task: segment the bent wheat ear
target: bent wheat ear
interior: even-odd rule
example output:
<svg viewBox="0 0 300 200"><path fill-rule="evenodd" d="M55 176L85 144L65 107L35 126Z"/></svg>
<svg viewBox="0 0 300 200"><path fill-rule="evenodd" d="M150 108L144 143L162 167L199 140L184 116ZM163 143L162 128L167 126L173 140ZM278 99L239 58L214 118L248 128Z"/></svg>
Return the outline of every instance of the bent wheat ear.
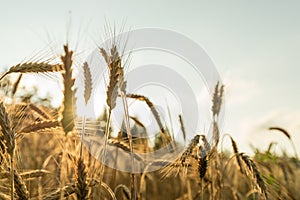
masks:
<svg viewBox="0 0 300 200"><path fill-rule="evenodd" d="M148 97L142 95L136 94L127 94L126 96L129 98L136 99L140 101L144 101L146 104L150 109L156 121L162 135L163 139L166 144L170 142L171 140L170 136L167 133L164 128L159 114L153 103L152 103Z"/></svg>
<svg viewBox="0 0 300 200"><path fill-rule="evenodd" d="M61 198L61 194L63 193L63 196L66 197L70 196L71 194L75 193L76 189L76 183L71 183L73 184L70 184L60 189L60 188L52 192L45 195L42 199L45 200L57 200Z"/></svg>
<svg viewBox="0 0 300 200"><path fill-rule="evenodd" d="M292 139L290 134L285 129L278 127L270 127L269 130L275 130L279 131L285 135L289 140L291 144L294 151L295 157L297 161L297 165L299 165L299 159L296 147Z"/></svg>
<svg viewBox="0 0 300 200"><path fill-rule="evenodd" d="M98 181L94 179L92 179L89 184L89 187L93 187L99 185L109 194L111 198L109 199L116 200L117 200L114 192L113 191L106 183Z"/></svg>
<svg viewBox="0 0 300 200"><path fill-rule="evenodd" d="M137 125L141 127L145 130L146 130L146 128L144 124L136 117L132 116L128 117L133 120Z"/></svg>
<svg viewBox="0 0 300 200"><path fill-rule="evenodd" d="M240 155L239 153L237 144L231 136L230 137L231 141L233 150L235 154L236 160L239 166L240 170L241 173L244 174L244 172L241 161Z"/></svg>
<svg viewBox="0 0 300 200"><path fill-rule="evenodd" d="M285 135L288 139L291 139L291 137L289 133L287 133L289 132L284 129L279 127L270 127L269 130L275 130L279 131Z"/></svg>
<svg viewBox="0 0 300 200"><path fill-rule="evenodd" d="M38 115L47 120L50 120L51 118L51 116L41 108L33 104L29 104L29 108L38 114Z"/></svg>
<svg viewBox="0 0 300 200"><path fill-rule="evenodd" d="M245 153L240 153L240 155L243 161L247 167L248 169L252 174L252 175L256 181L256 185L257 185L261 192L265 197L267 200L269 199L267 191L267 188L263 179L262 178L261 174L253 160L247 155L243 154Z"/></svg>
<svg viewBox="0 0 300 200"><path fill-rule="evenodd" d="M20 176L21 176L23 180L26 180L34 178L41 177L48 174L51 174L51 172L46 170L40 169L42 170L37 169L39 170L33 170L21 173L20 172Z"/></svg>
<svg viewBox="0 0 300 200"><path fill-rule="evenodd" d="M58 64L50 64L46 62L30 62L26 63L22 63L11 67L6 73L1 76L0 80L1 80L7 75L13 73L41 73L54 72L58 72L63 71L63 69L62 65Z"/></svg>
<svg viewBox="0 0 300 200"><path fill-rule="evenodd" d="M20 133L27 133L39 131L49 129L53 129L59 127L60 125L59 121L53 120L55 121L49 120L45 121L37 122L26 127L21 130Z"/></svg>
<svg viewBox="0 0 300 200"><path fill-rule="evenodd" d="M117 191L120 189L122 189L123 194L125 195L127 199L131 199L131 194L129 188L125 185L121 184L119 185L115 188L114 193L117 194Z"/></svg>

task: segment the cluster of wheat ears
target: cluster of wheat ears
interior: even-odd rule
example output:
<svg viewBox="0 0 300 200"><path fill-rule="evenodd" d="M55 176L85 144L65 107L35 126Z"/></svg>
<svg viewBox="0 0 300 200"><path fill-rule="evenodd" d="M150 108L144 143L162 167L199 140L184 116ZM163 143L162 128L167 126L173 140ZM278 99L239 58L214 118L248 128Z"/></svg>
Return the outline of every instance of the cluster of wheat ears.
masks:
<svg viewBox="0 0 300 200"><path fill-rule="evenodd" d="M224 86L217 83L212 100L213 143L209 143L204 134L190 133L195 135L180 156L172 161L162 160L153 161L147 165L165 164L159 171L139 173L127 173L108 167L103 164L108 155L106 149L110 146L118 147L119 151L128 154L138 152L146 153L163 147L170 143L178 145L174 140L170 129L164 126L154 105L148 97L138 94L127 94L122 57L113 43L109 49L99 48L99 53L105 60L109 76L106 95L107 112L99 119L105 124L103 128L93 123L93 127L100 127L104 135L103 149L100 162L91 156L86 146L82 145L80 136L75 129L74 108L72 104L76 91L74 87L73 68L74 53L65 44L64 53L60 58L61 62L54 64L50 62L27 62L18 64L9 68L0 79L2 86L12 73L20 73L19 78L13 83L4 85L12 91L9 93L11 101L4 103L5 96L1 97L0 110L0 199L42 199L46 200L63 199L207 199L299 199L300 195L297 189L300 185L296 178L299 174L298 157L276 156L272 151L273 143L266 152L256 151L254 159L239 151L236 141L228 134L220 138L220 131L217 123L222 104L222 99L224 95ZM64 98L61 107L57 109L35 103L13 100L23 75L21 74L34 73L45 74L54 73L61 74L64 87L63 94ZM141 139L132 137L132 131L142 130L146 133L146 129L141 121L128 112L128 99L133 99L144 102L153 115L159 128L155 145L151 147ZM124 121L124 130L120 130L118 137L111 136L111 114L117 103L117 98L121 98L125 114ZM86 62L81 66L84 74L84 94L85 104L91 99L92 87L92 76L89 66ZM233 154L219 150L225 137L231 140ZM131 154L131 163L125 163L131 167L135 166L135 158L142 162L148 162L136 154ZM185 140L186 132L184 126L184 119L179 115L179 122ZM276 127L270 128L281 131L292 141L288 132ZM116 152L115 160L122 155ZM83 120L83 124L88 128L88 123ZM135 122L135 127L130 127L131 122Z"/></svg>

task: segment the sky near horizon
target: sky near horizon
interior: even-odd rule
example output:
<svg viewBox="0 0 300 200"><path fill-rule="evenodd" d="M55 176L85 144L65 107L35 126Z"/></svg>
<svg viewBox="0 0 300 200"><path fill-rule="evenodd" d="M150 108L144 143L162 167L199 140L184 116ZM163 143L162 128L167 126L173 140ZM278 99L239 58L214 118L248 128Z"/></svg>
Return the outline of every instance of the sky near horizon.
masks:
<svg viewBox="0 0 300 200"><path fill-rule="evenodd" d="M151 27L165 28L184 34L202 46L213 61L226 87L226 108L223 132L232 134L240 145L240 149L249 152L249 144L265 149L271 141L278 142L277 149L285 149L289 152L293 151L287 139L279 133L272 133L266 129L270 126L280 126L288 130L296 144L300 142L300 110L299 106L300 98L300 55L300 1L273 1L269 0L261 1L257 0L251 1L171 1L141 1L135 0L121 1L31 1L1 1L0 12L0 67L1 71L53 45L62 45L66 40L67 30L69 30L69 40L76 46L76 39L83 43L87 40L96 41L101 38L106 22L115 23L118 28L124 26L125 30L138 28ZM85 46L80 51L86 50L90 47ZM84 58L84 52L79 55ZM300 147L297 151L300 155Z"/></svg>

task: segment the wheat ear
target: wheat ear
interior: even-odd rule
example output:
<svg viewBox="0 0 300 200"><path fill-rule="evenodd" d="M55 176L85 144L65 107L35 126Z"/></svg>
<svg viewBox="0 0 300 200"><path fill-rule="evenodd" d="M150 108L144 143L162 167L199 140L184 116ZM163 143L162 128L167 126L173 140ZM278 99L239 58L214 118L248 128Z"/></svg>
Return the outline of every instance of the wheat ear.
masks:
<svg viewBox="0 0 300 200"><path fill-rule="evenodd" d="M186 142L186 133L185 128L182 117L183 116L179 115L179 121L181 129L183 136L184 142Z"/></svg>
<svg viewBox="0 0 300 200"><path fill-rule="evenodd" d="M10 176L11 194L11 199L13 200L14 198L14 161L15 141L15 134L13 129L12 129L9 117L3 102L1 102L0 105L0 125L2 129L3 138L5 142L5 144L7 151L10 156Z"/></svg>
<svg viewBox="0 0 300 200"><path fill-rule="evenodd" d="M116 100L118 96L118 90L120 87L120 82L123 78L124 72L123 73L123 68L121 65L121 59L117 51L116 46L113 46L110 51L110 55L102 48L100 48L100 52L106 61L109 72L109 83L107 87L107 97L106 102L110 110L114 109L116 105Z"/></svg>
<svg viewBox="0 0 300 200"><path fill-rule="evenodd" d="M92 77L90 69L87 62L86 61L83 65L84 75L84 93L85 103L86 105L89 100L91 96L92 90Z"/></svg>
<svg viewBox="0 0 300 200"><path fill-rule="evenodd" d="M18 78L14 84L13 86L12 93L12 98L14 96L17 90L23 75L24 74L20 74Z"/></svg>
<svg viewBox="0 0 300 200"><path fill-rule="evenodd" d="M29 194L26 186L18 172L15 169L14 171L14 180L15 190L18 197L18 199L23 200L28 200L29 198Z"/></svg>
<svg viewBox="0 0 300 200"><path fill-rule="evenodd" d="M275 130L279 131L285 135L289 140L292 146L295 156L295 157L299 163L299 159L296 147L292 139L290 134L285 129L278 127L270 127L269 130ZM298 162L297 164L299 164Z"/></svg>
<svg viewBox="0 0 300 200"><path fill-rule="evenodd" d="M140 101L144 101L146 104L150 109L156 121L162 135L162 137L165 143L167 144L171 141L170 137L167 133L164 128L159 114L157 110L154 105L148 97L138 94L127 94L126 96L129 98L136 99Z"/></svg>
<svg viewBox="0 0 300 200"><path fill-rule="evenodd" d="M256 185L257 185L261 192L265 197L266 199L270 199L268 197L267 188L264 181L261 176L261 174L253 160L247 155L243 154L245 153L240 153L242 160L245 164L250 172L251 172L253 176L256 181Z"/></svg>
<svg viewBox="0 0 300 200"><path fill-rule="evenodd" d="M236 160L237 162L241 173L244 174L244 170L243 169L241 160L237 144L231 136L230 136L232 147L235 154Z"/></svg>
<svg viewBox="0 0 300 200"><path fill-rule="evenodd" d="M86 200L88 197L88 187L86 179L87 178L86 167L81 157L77 162L77 183L78 181L76 193L77 197L78 200Z"/></svg>
<svg viewBox="0 0 300 200"><path fill-rule="evenodd" d="M50 64L47 62L28 62L26 63L22 63L12 66L6 73L1 76L0 80L1 80L7 75L13 73L40 73L55 72L59 72L63 70L62 65L58 64Z"/></svg>
<svg viewBox="0 0 300 200"><path fill-rule="evenodd" d="M121 65L121 59L118 53L116 46L115 45L111 48L109 53L107 53L105 49L101 48L99 50L101 55L102 55L106 62L109 74L109 83L107 87L106 96L106 103L109 109L108 110L108 115L106 123L105 135L104 148L104 152L102 156L102 162L103 164L106 158L106 157L108 141L110 133L109 134L110 128L110 123L111 113L114 108L115 108L116 104L116 99L117 99L120 86L120 81L123 80L123 69ZM102 163L100 170L100 185L102 184L102 180L104 172L104 167ZM101 190L100 192L100 197L101 195Z"/></svg>
<svg viewBox="0 0 300 200"><path fill-rule="evenodd" d="M60 57L63 63L63 67L64 71L62 74L63 78L64 90L64 96L62 108L62 117L61 121L63 129L65 133L66 134L71 131L72 131L75 125L74 122L73 112L72 101L74 97L74 93L73 89L74 83L75 80L72 77L72 67L73 59L72 61L73 51L69 51L69 49L67 45L65 45L64 48L65 55Z"/></svg>
<svg viewBox="0 0 300 200"><path fill-rule="evenodd" d="M30 105L29 103L29 108L35 112L43 118L43 119L50 120L52 117L46 112L41 108L31 103Z"/></svg>
<svg viewBox="0 0 300 200"><path fill-rule="evenodd" d="M182 166L185 166L186 164L185 162L187 158L191 155L194 149L199 142L200 138L200 135L196 135L191 141L186 149L182 154L180 158L180 162Z"/></svg>
<svg viewBox="0 0 300 200"><path fill-rule="evenodd" d="M12 129L10 120L7 112L3 102L1 102L0 105L0 124L2 129L3 139L4 139L8 154L9 153L12 157L14 152L15 146L15 134L13 129Z"/></svg>
<svg viewBox="0 0 300 200"><path fill-rule="evenodd" d="M55 120L45 120L47 121L36 122L24 128L19 132L22 133L27 133L40 131L50 129L54 129L60 126L60 125L59 121Z"/></svg>

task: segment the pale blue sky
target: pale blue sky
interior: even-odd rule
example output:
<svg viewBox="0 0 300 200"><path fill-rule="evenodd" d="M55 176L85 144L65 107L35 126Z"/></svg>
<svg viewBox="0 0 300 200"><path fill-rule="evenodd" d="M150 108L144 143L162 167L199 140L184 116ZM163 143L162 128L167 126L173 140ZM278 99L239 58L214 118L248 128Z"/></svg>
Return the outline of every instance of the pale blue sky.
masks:
<svg viewBox="0 0 300 200"><path fill-rule="evenodd" d="M70 38L77 38L76 35L81 32L79 40L85 41L86 39L97 40L105 24L105 18L120 27L125 20L125 28L160 27L177 31L191 38L203 47L214 62L226 86L227 91L226 98L226 117L224 131L232 134L242 145L241 149L248 150L247 143L262 143L258 146L265 148L270 141L275 140L280 144L278 148L284 147L290 149L286 140L281 136L266 131L267 125L275 125L282 126L290 130L296 143L300 141L300 111L299 107L300 97L299 87L300 63L299 55L300 51L300 1L276 1L272 0L240 1L144 1L133 0L123 1L99 1L0 1L0 68L6 68L31 56L33 52L39 52L54 43L59 45L64 42L69 19L71 18L72 24ZM49 40L47 34L51 35Z"/></svg>

